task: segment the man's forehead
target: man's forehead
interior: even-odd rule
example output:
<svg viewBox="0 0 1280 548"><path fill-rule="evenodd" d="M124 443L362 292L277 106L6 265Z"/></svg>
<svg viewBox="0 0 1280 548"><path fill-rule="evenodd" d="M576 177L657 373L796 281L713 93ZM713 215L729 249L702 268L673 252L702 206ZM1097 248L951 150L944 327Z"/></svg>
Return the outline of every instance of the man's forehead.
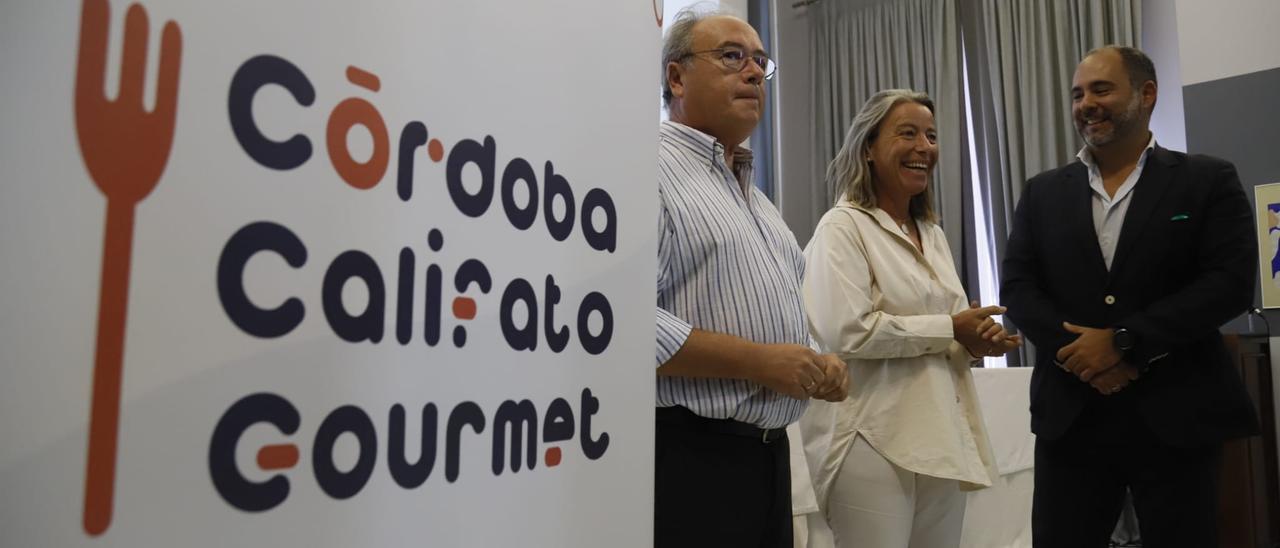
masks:
<svg viewBox="0 0 1280 548"><path fill-rule="evenodd" d="M1091 83L1100 81L1117 82L1123 79L1124 73L1123 60L1118 53L1110 50L1103 50L1088 56L1078 65L1073 78L1073 85L1087 85Z"/></svg>
<svg viewBox="0 0 1280 548"><path fill-rule="evenodd" d="M748 23L732 16L713 16L698 22L693 29L696 48L701 49L714 48L729 44L736 44L749 49L761 49L762 45L757 33Z"/></svg>

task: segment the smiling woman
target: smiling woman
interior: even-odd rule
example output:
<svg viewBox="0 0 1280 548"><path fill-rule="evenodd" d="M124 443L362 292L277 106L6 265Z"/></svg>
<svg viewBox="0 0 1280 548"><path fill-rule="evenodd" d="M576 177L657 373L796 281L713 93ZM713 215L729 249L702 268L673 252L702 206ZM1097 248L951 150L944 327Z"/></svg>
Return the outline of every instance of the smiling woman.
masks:
<svg viewBox="0 0 1280 548"><path fill-rule="evenodd" d="M933 103L926 94L905 90L886 90L873 95L856 116L839 151L827 168L827 181L839 199L821 220L805 252L806 264L803 294L812 334L823 351L835 353L845 361L853 383L847 400L829 405L814 404L800 421L817 497L827 522L808 520L815 538L832 538L838 547L852 542L885 548L954 546L960 537L966 499L963 491L989 486L997 474L969 366L974 359L1003 354L1021 344L1019 336L1008 336L990 316L1003 312L1003 307L970 305L957 275L947 241L932 209L931 180L939 149Z"/></svg>
<svg viewBox="0 0 1280 548"><path fill-rule="evenodd" d="M902 223L909 218L936 222L931 189L927 181L938 156L937 135L933 117L934 103L927 95L907 90L887 90L873 96L855 118L842 147L828 166L826 180L832 196L868 207L892 208ZM901 171L888 169L893 165L900 165L907 159L902 152L911 152L914 165L925 164L925 173L911 174L914 191L909 192L899 189ZM913 151L918 144L922 147L918 152ZM880 204L886 198L890 203Z"/></svg>
<svg viewBox="0 0 1280 548"><path fill-rule="evenodd" d="M899 225L906 227L912 225L909 204L912 198L925 192L928 187L929 176L938 158L937 135L931 108L923 104L914 102L900 102L892 108L877 131L878 135L873 135L867 157L872 166L874 174L876 201L879 207L889 213ZM913 237L919 246L918 234Z"/></svg>

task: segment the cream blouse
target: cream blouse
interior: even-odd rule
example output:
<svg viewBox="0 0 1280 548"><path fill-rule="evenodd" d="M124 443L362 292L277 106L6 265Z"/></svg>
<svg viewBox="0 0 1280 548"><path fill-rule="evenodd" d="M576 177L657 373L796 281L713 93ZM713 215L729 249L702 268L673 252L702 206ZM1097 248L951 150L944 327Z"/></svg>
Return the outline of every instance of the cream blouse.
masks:
<svg viewBox="0 0 1280 548"><path fill-rule="evenodd" d="M824 509L828 490L857 434L863 436L880 454L899 467L922 475L959 480L962 489L971 490L989 486L998 474L976 394L967 350L953 339L951 315L968 307L943 231L934 223L918 221L923 255L884 210L863 208L843 199L822 217L805 251L806 268L802 292L812 334L824 352L834 352L848 363L849 399L839 403L813 402L800 425L817 500Z"/></svg>

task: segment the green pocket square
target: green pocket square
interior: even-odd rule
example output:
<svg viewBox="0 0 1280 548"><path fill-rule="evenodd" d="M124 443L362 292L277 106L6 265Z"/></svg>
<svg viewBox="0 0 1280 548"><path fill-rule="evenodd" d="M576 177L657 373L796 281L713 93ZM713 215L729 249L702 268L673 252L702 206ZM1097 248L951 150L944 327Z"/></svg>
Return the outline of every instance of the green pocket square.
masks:
<svg viewBox="0 0 1280 548"><path fill-rule="evenodd" d="M1171 217L1170 221L1178 221L1187 220L1189 219L1189 215L1184 213L1182 214L1178 214Z"/></svg>

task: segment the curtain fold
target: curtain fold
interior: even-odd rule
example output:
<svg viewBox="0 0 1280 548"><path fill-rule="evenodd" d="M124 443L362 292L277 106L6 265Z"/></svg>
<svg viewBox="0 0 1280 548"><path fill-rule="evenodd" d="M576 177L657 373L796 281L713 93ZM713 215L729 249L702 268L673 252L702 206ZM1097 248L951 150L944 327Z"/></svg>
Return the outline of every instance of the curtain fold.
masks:
<svg viewBox="0 0 1280 548"><path fill-rule="evenodd" d="M928 93L936 103L935 118L939 133L940 154L934 177L935 205L959 272L964 274L965 215L962 170L962 94L960 26L956 0L824 0L810 7L809 17L814 147L810 155L817 191L811 194L815 220L834 204L834 197L823 179L827 165L839 149L856 113L871 95L883 89L909 88Z"/></svg>

